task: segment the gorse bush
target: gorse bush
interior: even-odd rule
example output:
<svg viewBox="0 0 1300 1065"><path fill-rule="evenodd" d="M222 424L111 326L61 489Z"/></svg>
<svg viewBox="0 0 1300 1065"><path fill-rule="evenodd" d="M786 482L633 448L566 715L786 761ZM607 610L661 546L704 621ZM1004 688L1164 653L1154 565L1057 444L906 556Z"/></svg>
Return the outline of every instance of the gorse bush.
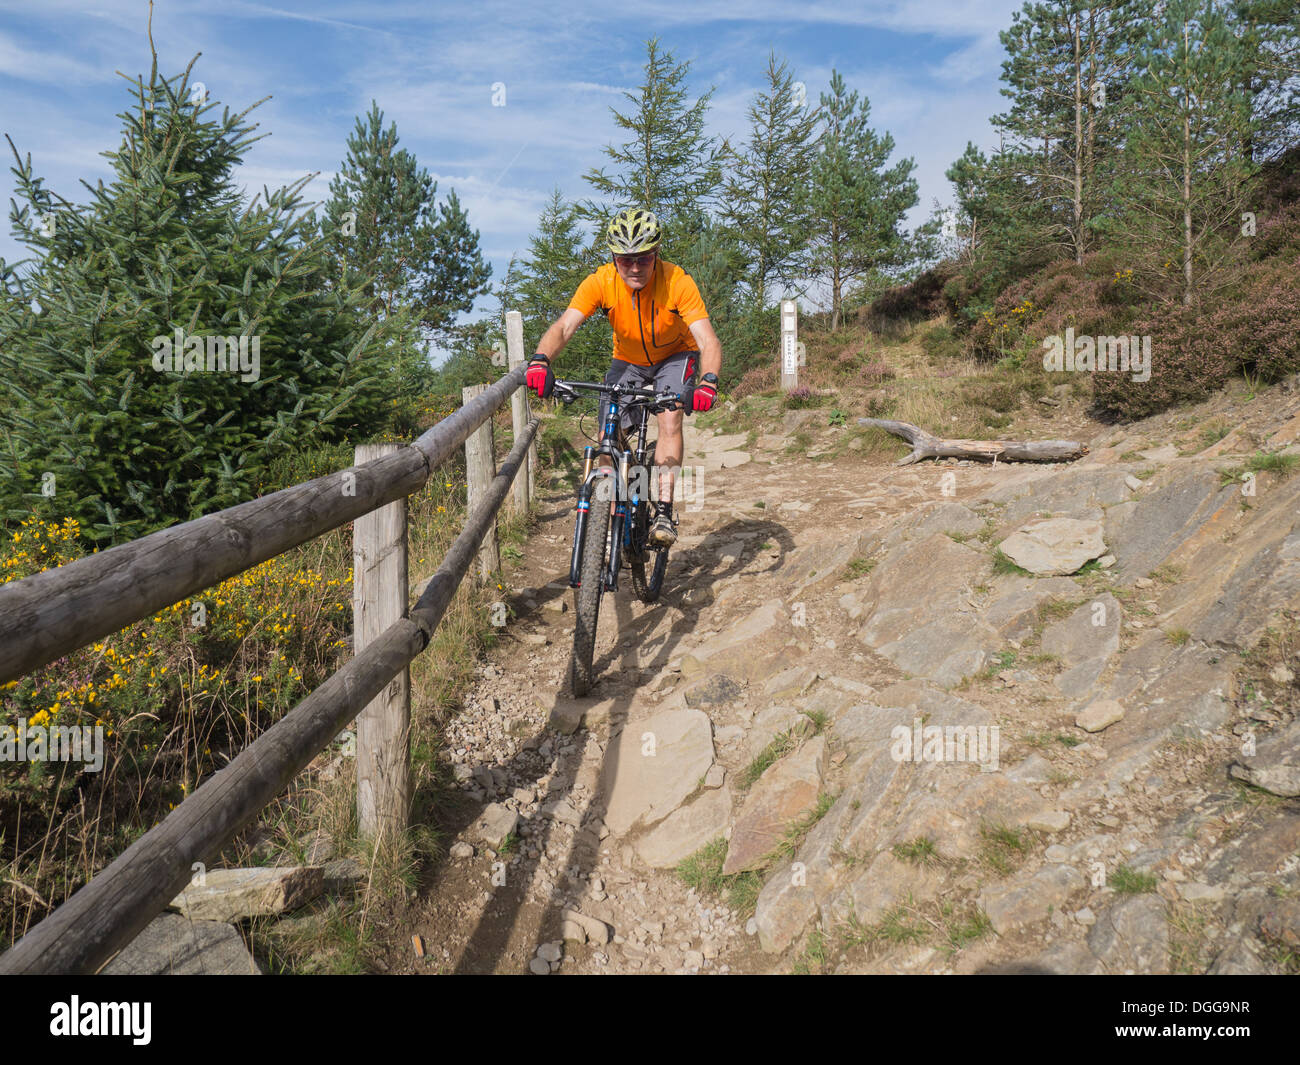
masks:
<svg viewBox="0 0 1300 1065"><path fill-rule="evenodd" d="M332 281L321 243L303 241L298 191L307 180L242 205L232 177L252 128L226 110L219 122L207 116L215 105L190 102L187 74L161 80L155 66L147 85L139 81L118 150L109 154L116 176L81 207L48 192L25 161L13 168L24 207L12 213L15 232L41 258L25 272L0 265L0 462L12 473L0 483L0 520L77 521L83 536L97 543L118 542L252 498L265 462L278 454L359 429L364 436L384 425L393 408L388 381L410 332L397 315L385 326L369 325L356 290ZM224 371L217 353L228 336L242 345L242 361L227 351ZM182 363L165 361L173 345Z"/></svg>

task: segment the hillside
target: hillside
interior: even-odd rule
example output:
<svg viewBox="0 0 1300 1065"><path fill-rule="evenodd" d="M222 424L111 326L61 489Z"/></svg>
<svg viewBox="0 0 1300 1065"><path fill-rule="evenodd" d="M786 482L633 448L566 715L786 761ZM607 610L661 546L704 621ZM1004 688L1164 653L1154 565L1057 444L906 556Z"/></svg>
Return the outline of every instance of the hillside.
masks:
<svg viewBox="0 0 1300 1065"><path fill-rule="evenodd" d="M1018 405L1004 434L1079 435L1091 449L1082 462L1053 466L888 463L906 448L849 425L828 427L828 408L783 411L772 396L725 407L713 421L741 431L718 434L688 422L687 462L703 462L703 509L686 513L662 601L647 608L623 588L603 612L596 657L604 678L591 698L561 696L573 629L567 582L572 486L556 477L520 564L532 584L511 600L519 616L464 696L446 745L465 799L443 824L461 840L388 937L383 969L431 971L410 955L409 935L421 934L436 971L720 971L977 972L1009 967L1056 972L1295 972L1300 879L1296 704L1297 509L1300 397L1292 383L1254 394L1241 383L1206 404L1117 428L1097 425L1069 395ZM1100 523L1106 555L1069 576L1028 576L996 551L1015 530L1044 515ZM997 772L967 762L895 760L896 726L998 728ZM898 350L895 365L922 359L923 330ZM647 731L660 743L655 761L641 755Z"/></svg>

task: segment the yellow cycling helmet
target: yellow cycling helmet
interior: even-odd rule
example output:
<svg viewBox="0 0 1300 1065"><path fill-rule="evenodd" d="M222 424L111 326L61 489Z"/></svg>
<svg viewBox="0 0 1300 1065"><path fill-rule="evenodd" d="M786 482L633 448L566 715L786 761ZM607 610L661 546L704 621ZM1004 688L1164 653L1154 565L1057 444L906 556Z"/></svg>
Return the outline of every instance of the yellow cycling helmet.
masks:
<svg viewBox="0 0 1300 1065"><path fill-rule="evenodd" d="M628 208L619 212L610 222L606 231L607 245L614 255L629 255L652 250L658 247L661 241L662 233L658 220L652 212L637 208Z"/></svg>

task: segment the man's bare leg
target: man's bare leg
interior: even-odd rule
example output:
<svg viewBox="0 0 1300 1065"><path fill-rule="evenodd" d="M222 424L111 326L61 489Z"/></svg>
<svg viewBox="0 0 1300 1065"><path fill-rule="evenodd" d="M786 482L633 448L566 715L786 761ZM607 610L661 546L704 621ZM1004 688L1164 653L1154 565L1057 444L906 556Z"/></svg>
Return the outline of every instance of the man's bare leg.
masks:
<svg viewBox="0 0 1300 1065"><path fill-rule="evenodd" d="M658 438L655 451L655 463L659 468L659 500L663 503L671 504L673 500L675 475L682 462L684 449L683 434L683 412L679 410L658 413Z"/></svg>

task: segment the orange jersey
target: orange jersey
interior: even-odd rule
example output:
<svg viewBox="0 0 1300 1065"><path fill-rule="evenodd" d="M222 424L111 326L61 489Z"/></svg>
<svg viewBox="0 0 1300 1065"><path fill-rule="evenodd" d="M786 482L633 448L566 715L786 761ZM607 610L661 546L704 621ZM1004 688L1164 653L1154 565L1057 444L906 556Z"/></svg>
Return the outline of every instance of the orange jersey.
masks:
<svg viewBox="0 0 1300 1065"><path fill-rule="evenodd" d="M694 280L679 266L659 259L652 277L642 290L634 293L619 276L612 262L601 267L580 284L569 306L587 317L603 308L611 321L614 337L613 358L648 367L677 352L697 350L698 346L688 326L709 316Z"/></svg>

